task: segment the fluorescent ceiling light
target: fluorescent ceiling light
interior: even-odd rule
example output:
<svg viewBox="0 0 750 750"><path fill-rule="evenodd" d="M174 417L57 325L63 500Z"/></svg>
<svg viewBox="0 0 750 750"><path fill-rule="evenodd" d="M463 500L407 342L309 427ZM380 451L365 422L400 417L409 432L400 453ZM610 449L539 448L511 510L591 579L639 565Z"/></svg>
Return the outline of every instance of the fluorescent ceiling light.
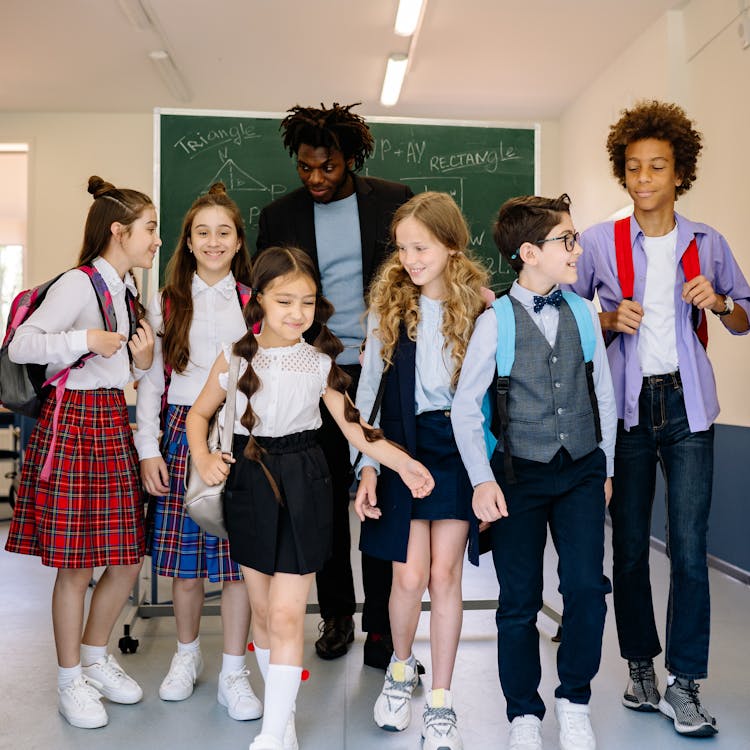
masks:
<svg viewBox="0 0 750 750"><path fill-rule="evenodd" d="M0 153L26 153L30 150L28 144L24 143L0 143Z"/></svg>
<svg viewBox="0 0 750 750"><path fill-rule="evenodd" d="M408 63L408 56L401 54L393 54L388 59L380 99L382 106L392 106L396 104L399 98L406 72Z"/></svg>
<svg viewBox="0 0 750 750"><path fill-rule="evenodd" d="M400 0L396 17L394 31L397 35L404 36L411 36L415 31L418 25L424 0Z"/></svg>
<svg viewBox="0 0 750 750"><path fill-rule="evenodd" d="M188 87L182 75L169 54L166 50L161 49L149 52L149 57L154 64L167 88L174 97L184 102L189 101L191 97Z"/></svg>

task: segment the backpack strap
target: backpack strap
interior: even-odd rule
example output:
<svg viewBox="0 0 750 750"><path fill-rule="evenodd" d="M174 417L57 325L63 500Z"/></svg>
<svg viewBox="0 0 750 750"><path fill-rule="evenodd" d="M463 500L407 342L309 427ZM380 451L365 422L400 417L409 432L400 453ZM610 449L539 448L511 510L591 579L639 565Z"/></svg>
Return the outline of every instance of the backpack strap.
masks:
<svg viewBox="0 0 750 750"><path fill-rule="evenodd" d="M513 469L508 436L509 418L507 401L509 386L509 377L515 357L516 322L511 300L509 295L503 295L492 304L496 316L498 336L496 354L497 377L496 382L496 400L499 432L503 443L504 463L505 474L509 482L515 483L515 475Z"/></svg>

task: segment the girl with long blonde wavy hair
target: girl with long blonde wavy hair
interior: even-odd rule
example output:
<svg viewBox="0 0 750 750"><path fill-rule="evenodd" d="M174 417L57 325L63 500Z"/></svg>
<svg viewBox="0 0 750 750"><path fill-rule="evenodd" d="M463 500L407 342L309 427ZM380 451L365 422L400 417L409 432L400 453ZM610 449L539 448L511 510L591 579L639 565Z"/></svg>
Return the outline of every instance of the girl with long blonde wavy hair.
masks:
<svg viewBox="0 0 750 750"><path fill-rule="evenodd" d="M400 731L409 725L411 695L419 679L412 649L425 589L429 587L432 609L430 625L433 677L424 712L422 733L425 750L462 747L452 703L451 682L462 621L462 561L471 525L476 523L471 508L472 488L456 446L450 419L452 400L476 318L486 307L488 273L466 250L471 236L459 207L447 193L429 192L415 196L396 211L392 221L393 254L386 260L371 290L367 342L356 402L363 415L371 412L379 390L382 394L379 425L386 437L404 446L433 473L436 484L430 498L414 500L399 488L394 473L366 458L356 467L360 480L354 508L363 523L360 546L364 553L393 561L393 584L389 605L394 651L382 690L374 706L374 721L385 730Z"/></svg>

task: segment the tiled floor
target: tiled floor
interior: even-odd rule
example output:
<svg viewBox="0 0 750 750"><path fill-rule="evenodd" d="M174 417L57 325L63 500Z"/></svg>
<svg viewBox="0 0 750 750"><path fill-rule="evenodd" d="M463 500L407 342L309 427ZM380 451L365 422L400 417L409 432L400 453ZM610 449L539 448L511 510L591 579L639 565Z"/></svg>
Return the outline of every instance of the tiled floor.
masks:
<svg viewBox="0 0 750 750"><path fill-rule="evenodd" d="M214 748L245 750L261 722L235 723L216 702L216 680L221 658L220 622L218 617L204 617L201 636L206 668L193 696L183 703L163 703L156 692L174 650L174 622L169 616L136 621L134 635L141 642L136 654L117 657L144 688L145 699L136 706L108 705L110 725L97 731L71 728L57 713L55 660L48 606L55 571L42 567L36 559L0 552L0 749L81 750L192 750ZM679 737L660 714L637 714L619 705L627 674L618 653L610 600L602 666L593 686L592 716L600 750L689 750L697 745L726 750L750 750L750 588L712 570L713 626L710 673L700 695L719 720L720 734L706 741ZM375 727L371 707L382 683L382 673L362 666L362 634L358 636L348 656L331 663L316 658L313 645L317 632L317 616L307 617L306 665L312 676L299 691L297 728L302 750L419 750L422 687L416 694L414 722L404 733L390 734ZM466 611L453 688L465 750L501 749L507 747L507 723L496 671L496 635L493 610ZM539 621L543 674L542 695L551 707L555 684L555 623L541 615ZM490 558L485 556L479 569L465 570L464 599L490 599L498 593ZM658 552L651 553L659 618L663 623L666 598L666 559ZM427 685L430 673L429 614L423 614L414 651L427 667ZM559 611L554 552L548 550L546 601ZM557 725L551 710L543 723L545 748L557 748ZM248 656L253 685L260 695L263 687L252 655ZM8 523L1 523L0 541L4 544ZM112 649L123 631L118 627L113 637Z"/></svg>

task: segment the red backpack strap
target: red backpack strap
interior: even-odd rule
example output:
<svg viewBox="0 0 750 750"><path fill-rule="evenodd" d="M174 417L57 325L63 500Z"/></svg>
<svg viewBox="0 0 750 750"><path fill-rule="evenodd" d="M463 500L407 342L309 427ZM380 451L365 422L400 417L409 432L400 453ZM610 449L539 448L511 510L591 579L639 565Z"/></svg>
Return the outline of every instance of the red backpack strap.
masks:
<svg viewBox="0 0 750 750"><path fill-rule="evenodd" d="M681 262L686 281L689 281L701 274L700 264L697 243L694 236L681 258ZM708 344L708 331L705 311L700 310L693 305L692 312L693 325L697 336L704 349L706 349Z"/></svg>
<svg viewBox="0 0 750 750"><path fill-rule="evenodd" d="M243 309L250 299L252 295L252 291L250 287L240 282L236 282L236 287L237 293L239 300L241 309Z"/></svg>
<svg viewBox="0 0 750 750"><path fill-rule="evenodd" d="M632 254L632 247L630 231L630 217L626 217L614 222L614 232L615 248L618 278L624 299L632 300L634 289L634 270Z"/></svg>

